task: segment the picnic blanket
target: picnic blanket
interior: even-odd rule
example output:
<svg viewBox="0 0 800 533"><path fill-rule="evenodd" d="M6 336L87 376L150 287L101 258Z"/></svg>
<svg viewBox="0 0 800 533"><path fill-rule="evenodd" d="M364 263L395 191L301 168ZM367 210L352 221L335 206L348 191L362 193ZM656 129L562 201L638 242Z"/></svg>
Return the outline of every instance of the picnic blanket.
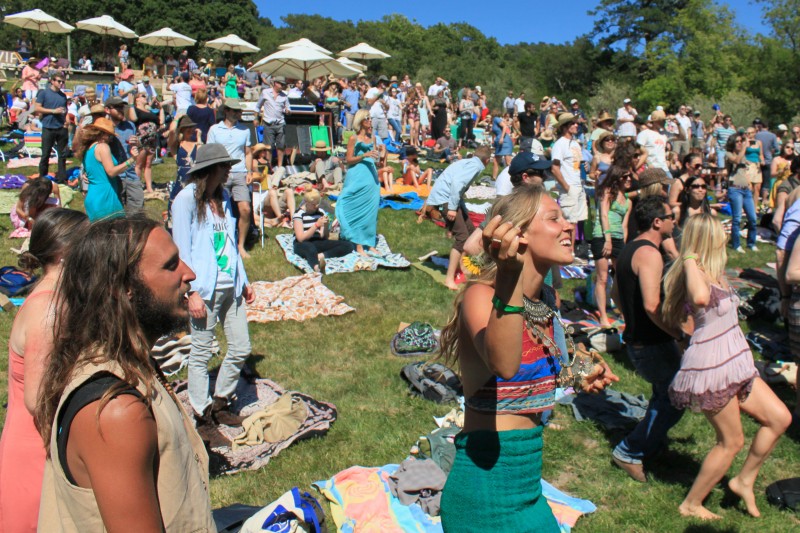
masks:
<svg viewBox="0 0 800 533"><path fill-rule="evenodd" d="M409 192L413 192L426 199L430 194L431 186L422 183L419 187L415 187L412 185L404 185L399 183L395 183L390 191L383 187L382 187L380 192L381 196L392 194L401 194Z"/></svg>
<svg viewBox="0 0 800 533"><path fill-rule="evenodd" d="M466 199L471 199L490 200L496 198L496 191L495 187L484 185L472 185L466 190L464 197Z"/></svg>
<svg viewBox="0 0 800 533"><path fill-rule="evenodd" d="M390 464L379 468L372 468L353 466L335 475L330 479L316 482L312 484L330 503L331 514L339 532L346 533L353 533L361 531L379 531L383 533L403 533L408 532L431 533L439 533L443 531L440 518L427 515L417 502L407 506L391 493L389 478L400 465ZM562 533L568 533L581 515L593 512L597 509L591 501L571 497L542 480L542 491L556 518Z"/></svg>
<svg viewBox="0 0 800 533"><path fill-rule="evenodd" d="M38 167L41 157L27 157L25 158L9 159L6 163L8 169L12 169L26 167ZM54 165L58 162L57 158L49 158L49 165ZM67 163L71 163L69 160Z"/></svg>
<svg viewBox="0 0 800 533"><path fill-rule="evenodd" d="M385 196L381 196L379 208L390 208L396 210L403 210L405 209L418 210L422 208L424 204L424 200L415 192L405 192L407 193L395 194L390 194Z"/></svg>
<svg viewBox="0 0 800 533"><path fill-rule="evenodd" d="M344 297L337 295L323 284L320 273L309 273L304 275L289 277L275 282L257 281L252 284L256 297L252 304L248 304L246 314L249 322L267 322L287 320L303 321L320 316L335 316L342 315L356 310L344 302Z"/></svg>
<svg viewBox="0 0 800 533"><path fill-rule="evenodd" d="M18 189L22 187L27 181L27 177L23 175L19 174L9 174L0 176L0 189Z"/></svg>
<svg viewBox="0 0 800 533"><path fill-rule="evenodd" d="M378 235L376 249L381 255L380 257L371 255L364 256L355 251L345 256L338 258L330 258L326 260L325 274L352 272L364 270L376 271L379 266L389 268L407 268L411 263L400 254L392 253L383 235ZM290 263L306 273L312 273L313 269L306 260L294 253L293 246L295 238L294 234L279 234L275 238Z"/></svg>
<svg viewBox="0 0 800 533"><path fill-rule="evenodd" d="M212 461L211 475L232 474L246 470L257 470L267 465L270 459L297 441L326 434L337 418L337 409L333 404L316 400L309 395L292 391L288 392L273 381L262 378L248 380L240 377L235 394L235 399L231 407L232 411L243 416L247 416L267 408L275 403L285 394L291 394L305 404L308 414L297 431L288 438L279 442L266 442L253 446L244 447L234 451L230 447L212 448L216 461ZM187 381L183 380L172 384L185 411L191 413L192 409L188 396ZM232 427L220 425L219 430L231 440L242 433L242 426ZM212 391L216 376L212 375Z"/></svg>

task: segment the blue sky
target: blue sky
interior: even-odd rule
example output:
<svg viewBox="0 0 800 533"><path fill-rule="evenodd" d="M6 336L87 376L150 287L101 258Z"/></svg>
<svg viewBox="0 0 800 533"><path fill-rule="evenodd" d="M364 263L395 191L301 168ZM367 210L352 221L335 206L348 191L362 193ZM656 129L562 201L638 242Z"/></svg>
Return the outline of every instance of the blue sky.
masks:
<svg viewBox="0 0 800 533"><path fill-rule="evenodd" d="M270 18L277 27L281 25L281 17L291 13L317 14L339 20L376 20L388 14L399 13L426 26L440 22L448 23L464 21L478 28L486 35L495 37L501 44L524 42L536 42L559 43L568 42L592 29L594 18L587 14L599 2L587 0L505 0L496 4L490 1L460 0L432 0L367 1L359 0L349 3L314 0L305 0L301 2L283 2L254 0L261 15ZM737 22L752 33L769 33L768 28L761 23L761 7L750 0L728 0L727 4L736 14ZM527 17L531 24L519 24Z"/></svg>

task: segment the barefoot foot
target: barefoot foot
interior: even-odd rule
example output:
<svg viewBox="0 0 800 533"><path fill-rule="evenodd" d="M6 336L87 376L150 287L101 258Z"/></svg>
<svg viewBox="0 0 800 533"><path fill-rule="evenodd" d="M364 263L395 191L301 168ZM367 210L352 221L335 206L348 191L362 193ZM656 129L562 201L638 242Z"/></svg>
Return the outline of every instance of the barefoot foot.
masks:
<svg viewBox="0 0 800 533"><path fill-rule="evenodd" d="M734 477L729 481L728 486L732 492L733 492L742 499L745 504L748 513L755 517L761 517L760 512L756 504L753 488L745 485L738 477Z"/></svg>
<svg viewBox="0 0 800 533"><path fill-rule="evenodd" d="M459 288L455 281L450 281L446 280L444 283L447 288L451 290L455 291L459 290Z"/></svg>
<svg viewBox="0 0 800 533"><path fill-rule="evenodd" d="M723 518L720 516L710 511L701 505L699 506L692 506L684 502L679 507L679 511L682 516L699 518L703 520L717 520Z"/></svg>

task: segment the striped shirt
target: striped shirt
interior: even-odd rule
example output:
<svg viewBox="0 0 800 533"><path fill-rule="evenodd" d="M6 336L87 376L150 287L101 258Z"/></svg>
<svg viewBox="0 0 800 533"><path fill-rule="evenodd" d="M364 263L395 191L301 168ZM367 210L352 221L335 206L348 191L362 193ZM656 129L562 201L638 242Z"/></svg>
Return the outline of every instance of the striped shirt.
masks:
<svg viewBox="0 0 800 533"><path fill-rule="evenodd" d="M718 145L718 149L724 150L727 142L730 136L736 133L736 129L730 128L719 127L714 130L714 136L716 140Z"/></svg>
<svg viewBox="0 0 800 533"><path fill-rule="evenodd" d="M322 209L318 209L315 213L311 214L307 213L302 207L293 214L293 220L300 220L302 223L303 231L306 231L316 224L317 220L328 215ZM317 228L315 235L311 237L312 240L322 238L322 228Z"/></svg>

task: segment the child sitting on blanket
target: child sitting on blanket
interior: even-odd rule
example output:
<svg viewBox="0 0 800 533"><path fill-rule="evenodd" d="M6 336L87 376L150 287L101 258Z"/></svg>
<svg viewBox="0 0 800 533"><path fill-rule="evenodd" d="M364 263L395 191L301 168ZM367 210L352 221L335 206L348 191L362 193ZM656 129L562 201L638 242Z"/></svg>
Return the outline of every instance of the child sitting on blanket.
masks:
<svg viewBox="0 0 800 533"><path fill-rule="evenodd" d="M294 253L306 260L315 272L325 273L326 258L341 257L355 250L355 245L347 240L329 240L329 220L326 212L318 208L322 197L318 191L308 186L303 196L304 202L303 206L294 213L293 220L295 239L293 246Z"/></svg>
<svg viewBox="0 0 800 533"><path fill-rule="evenodd" d="M261 225L261 216L266 217L263 224L268 227L275 227L282 226L286 228L291 228L289 220L296 207L294 192L290 187L281 187L281 181L286 175L285 167L270 167L270 151L266 144L258 143L253 148L253 166L252 170L261 176L262 195L254 194L253 198L254 210L254 220L257 225Z"/></svg>
<svg viewBox="0 0 800 533"><path fill-rule="evenodd" d="M410 186L412 185L416 188L420 188L420 182L425 183L430 186L432 181L433 169L429 168L423 172L420 167L418 159L418 153L415 147L406 147L406 161L404 165L404 171L401 179L404 185Z"/></svg>
<svg viewBox="0 0 800 533"><path fill-rule="evenodd" d="M10 211L10 217L15 229L8 237L13 238L25 238L30 237L30 231L36 218L46 209L60 205L60 193L57 184L43 177L30 180L23 185L15 208Z"/></svg>

